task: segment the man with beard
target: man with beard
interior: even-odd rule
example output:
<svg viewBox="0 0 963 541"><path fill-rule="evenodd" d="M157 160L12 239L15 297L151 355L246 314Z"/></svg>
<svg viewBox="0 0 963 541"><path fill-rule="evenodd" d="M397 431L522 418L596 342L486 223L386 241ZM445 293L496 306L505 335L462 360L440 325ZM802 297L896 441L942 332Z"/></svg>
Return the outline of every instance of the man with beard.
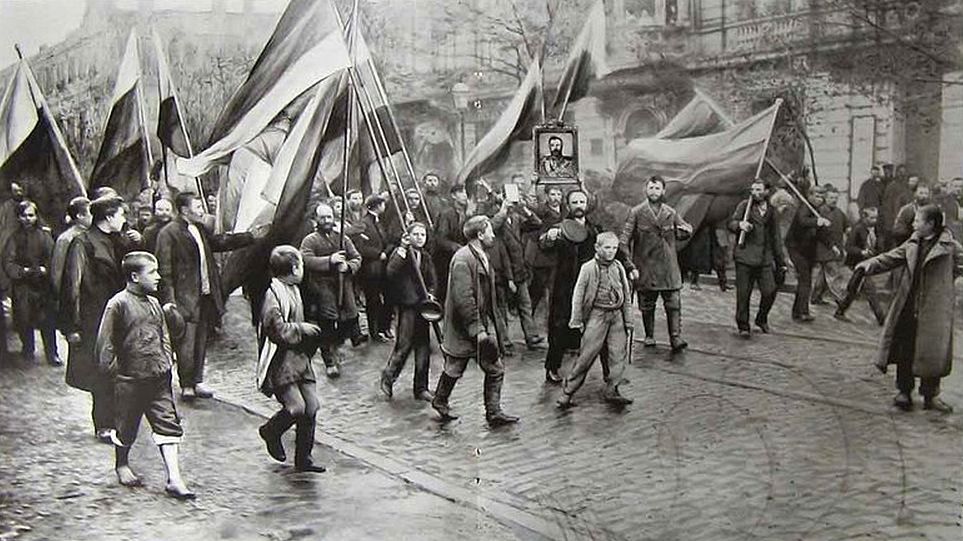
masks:
<svg viewBox="0 0 963 541"><path fill-rule="evenodd" d="M320 349L328 377L334 378L340 375L341 356L340 347L346 338L360 341L359 313L354 288L354 280L362 265L362 257L349 237L345 235L343 249L340 243L340 236L335 230L335 219L333 209L327 203L319 203L316 209L316 230L305 237L300 246L306 273L302 291L306 319L318 325L322 330Z"/></svg>
<svg viewBox="0 0 963 541"><path fill-rule="evenodd" d="M927 184L919 183L913 193L913 201L904 205L900 208L892 228L891 240L893 246L897 246L909 239L913 232L913 224L915 216L919 209L930 203L931 197L931 190ZM884 218L880 215L880 219Z"/></svg>
<svg viewBox="0 0 963 541"><path fill-rule="evenodd" d="M531 302L531 311L533 316L541 301L545 296L553 280L553 275L557 260L554 250L543 250L538 242L540 234L536 233L528 239L525 254L526 261L532 269L532 279L529 285L529 291ZM560 187L556 186L546 188L546 202L535 210L535 215L542 223L541 229L542 233L561 222L563 218L564 210L562 205L563 193Z"/></svg>
<svg viewBox="0 0 963 541"><path fill-rule="evenodd" d="M762 179L755 179L750 188L751 199L739 203L729 223L729 229L735 233L745 234L744 243L735 245L734 258L736 266L736 288L737 300L735 317L740 336L748 338L750 334L749 316L751 293L757 283L760 293L760 302L755 321L756 326L764 333L769 333L768 316L776 298L777 288L774 276L774 271L785 272L785 265L775 207L769 203L770 185ZM746 206L752 204L748 217L746 217Z"/></svg>
<svg viewBox="0 0 963 541"><path fill-rule="evenodd" d="M549 149L549 155L542 158L540 167L542 174L551 177L575 177L572 157L563 156L563 140L557 136L551 136L548 141Z"/></svg>
<svg viewBox="0 0 963 541"><path fill-rule="evenodd" d="M31 363L35 357L35 330L40 330L48 363L54 366L62 365L57 350L52 289L49 267L53 252L54 242L49 228L39 224L36 203L25 199L18 207L20 225L7 240L2 253L2 264L11 281L11 291L14 325L20 337L22 358Z"/></svg>
<svg viewBox="0 0 963 541"><path fill-rule="evenodd" d="M345 224L345 234L352 236L364 231L364 220L366 213L364 206L364 196L360 190L349 190L346 195L347 207L347 213L344 220ZM340 221L340 214L338 218Z"/></svg>
<svg viewBox="0 0 963 541"><path fill-rule="evenodd" d="M125 253L126 241L120 237L126 221L123 200L114 195L92 200L90 207L93 225L85 232L77 236L69 247L61 286L60 305L60 328L67 338L69 348L66 381L69 386L92 393L92 418L96 437L103 443L111 443L110 430L115 426L112 381L98 368L95 353L96 340L102 315L110 298L125 287L126 281L121 269L121 261Z"/></svg>
<svg viewBox="0 0 963 541"><path fill-rule="evenodd" d="M445 303L445 334L441 348L445 356L445 366L437 384L432 406L440 415L443 423L458 418L450 413L449 397L455 385L464 372L470 360L476 359L484 374L484 398L487 422L491 428L518 422L518 418L504 413L500 405L501 390L504 377L503 352L503 340L507 339L495 313L495 291L494 274L486 251L493 246L495 238L489 218L485 216L474 216L466 221L463 228L463 236L470 241L453 255L449 277L449 294Z"/></svg>
<svg viewBox="0 0 963 541"><path fill-rule="evenodd" d="M562 380L559 371L565 352L579 347L580 337L578 331L569 327L574 289L581 266L595 256L595 243L599 228L586 219L588 197L584 191L577 189L569 192L567 196L568 219L584 230L584 239L574 239L564 236L559 225L552 226L541 235L539 241L542 249L553 252L558 263L554 273L549 301L548 327L548 349L545 360L546 382L553 384L560 384ZM607 363L603 363L603 369L607 368Z"/></svg>
<svg viewBox="0 0 963 541"><path fill-rule="evenodd" d="M872 207L864 209L860 212L861 218L852 228L846 240L846 264L855 270L855 266L861 262L883 252L883 240L878 231L878 210ZM836 319L846 321L845 313L855 298L856 294L861 291L867 300L880 326L884 324L886 313L880 301L874 280L867 279L862 281L862 288L857 290L855 285L847 286L847 296L840 302L834 315ZM851 284L859 278L854 275L850 279Z"/></svg>
<svg viewBox="0 0 963 541"><path fill-rule="evenodd" d="M451 206L449 201L441 192L441 182L437 174L430 172L424 175L422 181L422 189L427 209L431 216L433 221L437 221L440 216Z"/></svg>
<svg viewBox="0 0 963 541"><path fill-rule="evenodd" d="M685 239L691 235L693 228L679 216L675 210L663 202L665 187L664 179L657 175L649 178L646 184L647 200L632 209L620 234L620 242L625 251L626 265L630 279L637 289L645 334L644 347L654 347L655 308L657 300L661 296L666 316L671 348L674 353L685 349L688 345L681 337L681 293L682 281L676 253L676 239Z"/></svg>
<svg viewBox="0 0 963 541"><path fill-rule="evenodd" d="M173 205L171 201L167 199L158 199L154 205L154 215L152 223L144 230L143 241L145 250L151 253L155 253L158 234L162 228L168 224L173 218Z"/></svg>
<svg viewBox="0 0 963 541"><path fill-rule="evenodd" d="M466 186L458 184L452 187L450 193L452 206L439 216L435 224L435 247L434 258L438 280L438 298L443 303L446 297L449 266L454 253L467 243L463 233L463 226L468 217L468 200Z"/></svg>

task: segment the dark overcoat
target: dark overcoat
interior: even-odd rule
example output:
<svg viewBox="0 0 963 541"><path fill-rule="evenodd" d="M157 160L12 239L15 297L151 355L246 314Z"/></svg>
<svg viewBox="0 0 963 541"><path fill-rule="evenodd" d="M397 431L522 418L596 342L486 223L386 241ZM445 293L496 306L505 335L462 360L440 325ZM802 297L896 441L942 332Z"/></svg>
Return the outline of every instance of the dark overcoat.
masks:
<svg viewBox="0 0 963 541"><path fill-rule="evenodd" d="M677 257L676 238L688 238L689 233L684 232L683 227L690 227L672 207L663 204L656 210L647 200L632 209L623 227L620 237L620 244L626 252L626 268L630 273L634 270L639 271L639 277L635 284L636 289L643 291L654 291L677 290L683 286Z"/></svg>
<svg viewBox="0 0 963 541"><path fill-rule="evenodd" d="M28 227L19 227L9 236L3 250L2 259L4 269L11 281L11 295L13 311L13 321L16 328L26 330L40 327L48 318L53 307L53 288L50 271L54 242L49 228L38 225ZM42 266L44 271L39 271Z"/></svg>

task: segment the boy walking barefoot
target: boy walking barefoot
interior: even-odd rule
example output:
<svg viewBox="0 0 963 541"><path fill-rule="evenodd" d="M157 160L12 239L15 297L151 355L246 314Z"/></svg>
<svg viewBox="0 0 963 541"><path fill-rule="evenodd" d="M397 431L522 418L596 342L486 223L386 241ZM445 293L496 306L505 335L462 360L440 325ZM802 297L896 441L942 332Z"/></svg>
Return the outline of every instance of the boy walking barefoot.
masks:
<svg viewBox="0 0 963 541"><path fill-rule="evenodd" d="M323 473L326 468L314 464L311 457L315 437L316 415L319 405L315 389L316 379L312 364L312 356L318 347L321 328L314 324L305 322L301 295L298 285L303 279L304 267L301 252L292 246L283 245L272 249L269 261L272 277L271 284L265 294L258 333L260 351L257 367L257 385L266 396L274 396L283 407L259 429L259 434L265 442L269 456L282 463L287 457L281 441L282 436L292 425L296 425L295 469L301 472Z"/></svg>
<svg viewBox="0 0 963 541"><path fill-rule="evenodd" d="M183 321L172 304L163 309L155 297L160 279L156 257L146 252L132 252L123 258L122 270L127 279L127 287L109 300L102 318L96 344L98 365L112 375L115 383L116 417L116 431L111 438L115 445L115 471L120 484L130 487L140 486L142 482L129 466L129 452L136 438L141 419L145 415L153 432L153 440L159 447L167 472L166 493L175 498L183 500L194 499L195 495L185 484L179 469L178 448L183 432L175 407L171 385L173 355L168 320L177 333L183 331Z"/></svg>
<svg viewBox="0 0 963 541"><path fill-rule="evenodd" d="M563 384L563 393L557 403L559 408L566 409L575 405L572 398L584 382L587 373L603 349L608 349L609 372L603 397L609 403L620 406L631 404L632 400L619 394L618 387L622 380L628 333L632 327L629 321L629 302L631 291L627 274L621 263L615 260L620 244L618 236L610 232L603 232L596 239L596 257L581 266L573 295L569 328L582 330L581 348L579 355Z"/></svg>

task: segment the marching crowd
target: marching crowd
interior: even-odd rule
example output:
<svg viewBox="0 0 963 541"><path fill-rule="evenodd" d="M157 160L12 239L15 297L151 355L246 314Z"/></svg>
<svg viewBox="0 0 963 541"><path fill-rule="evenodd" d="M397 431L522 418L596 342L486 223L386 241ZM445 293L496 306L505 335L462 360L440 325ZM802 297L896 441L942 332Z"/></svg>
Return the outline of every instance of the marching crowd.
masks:
<svg viewBox="0 0 963 541"><path fill-rule="evenodd" d="M750 338L750 297L756 287L761 293L754 326L769 334L768 315L790 260L797 278L792 317L801 324L811 321L810 302L823 303L826 292L837 302L836 317L842 319L858 292L865 295L883 330L877 368L897 364L897 406L909 410L916 376L925 407L947 413L953 409L938 398L940 380L951 368L954 279L963 267L963 250L958 243L963 179L954 179L938 193L916 177L875 168L857 197L860 221L850 226L834 189L799 183L804 200L788 207L767 181L755 179L746 198L724 222L694 229L665 201L665 181L656 175L644 180L645 200L630 211L621 228L607 228L594 218L600 203L583 189L550 185L539 191L519 174L511 179L520 190L493 191L484 181L444 188L438 176L430 173L398 203L393 192L365 196L359 190L316 203L308 234L297 245L274 246L269 257L270 284L251 296L258 339L257 380L260 391L280 402L280 410L258 430L272 458L287 461L281 437L291 426L296 430L294 464L298 471L323 472L311 459L318 403L313 357L319 352L327 378L341 377L343 344L361 347L369 340L394 344L377 383L388 399L409 357L414 353L413 397L430 403L443 422L456 419L448 400L471 360L483 370L486 420L492 428L519 421L500 407L505 358L516 354L508 335L509 313L516 312L526 349L544 351L545 383L561 386L557 407L568 408L597 358L606 384L602 399L619 407L633 402L618 391L634 339L633 302L637 297L646 347L655 347L657 303L661 298L671 352L683 351L681 293L684 268L694 286L698 275L679 263L678 244L709 228L725 232L710 238L729 242L735 267L736 323L740 335ZM210 210L194 192L127 202L108 187L71 201L66 210L70 225L55 238L20 185L13 183L9 199L0 206L1 287L12 298L12 317L25 360L34 358L34 330L40 330L48 363L61 365L55 331L60 330L69 343L66 383L91 394L94 435L114 447L117 480L130 487L141 483L127 462L142 416L147 418L168 470L167 492L175 498L194 498L178 470L177 450L182 434L171 383L175 367L182 401L212 398L214 394L203 382L207 344L225 309L216 253L249 246L268 233L265 226L248 233L215 234ZM440 345L445 367L431 390L429 372L432 334ZM889 271L892 293L887 312L870 276ZM548 303L546 327L540 330L534 315L544 300ZM563 378L562 361L570 350L579 354ZM8 358L5 326L0 352ZM719 286L727 289L724 265ZM787 229L779 216L791 215Z"/></svg>

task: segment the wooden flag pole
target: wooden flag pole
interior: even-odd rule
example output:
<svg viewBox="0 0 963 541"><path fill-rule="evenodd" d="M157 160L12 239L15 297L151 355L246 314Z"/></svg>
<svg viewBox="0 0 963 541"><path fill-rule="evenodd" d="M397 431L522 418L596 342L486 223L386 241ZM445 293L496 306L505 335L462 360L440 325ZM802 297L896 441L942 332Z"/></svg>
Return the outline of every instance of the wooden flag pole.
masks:
<svg viewBox="0 0 963 541"><path fill-rule="evenodd" d="M807 199L803 195L799 189L795 185L788 176L787 176L780 170L768 158L764 161L780 176L784 183L788 185L795 194L808 209L818 218L823 218Z"/></svg>
<svg viewBox="0 0 963 541"><path fill-rule="evenodd" d="M783 100L779 98L775 100L775 108L770 123L770 127L768 131L757 167L754 179L759 179L762 172L763 165L767 161L766 156L771 139L771 136L774 129L776 120L778 116L779 110ZM738 242L739 247L744 246L747 234L747 231L740 231ZM749 216L752 204L752 199L750 196L746 209L743 221L747 221Z"/></svg>
<svg viewBox="0 0 963 541"><path fill-rule="evenodd" d="M403 185L401 177L392 159L385 130L377 114L373 99L363 83L358 76L359 88L360 86L359 100L362 110L368 109L365 112L365 118L373 117L375 127L377 128L376 132L379 138L375 145L376 152L380 155L381 151L379 145L383 145L386 154L385 158L397 184L407 214L411 211L403 192ZM391 183L392 182L388 181L388 186L389 194L393 193ZM404 224L404 216L399 214L399 218L402 224Z"/></svg>

